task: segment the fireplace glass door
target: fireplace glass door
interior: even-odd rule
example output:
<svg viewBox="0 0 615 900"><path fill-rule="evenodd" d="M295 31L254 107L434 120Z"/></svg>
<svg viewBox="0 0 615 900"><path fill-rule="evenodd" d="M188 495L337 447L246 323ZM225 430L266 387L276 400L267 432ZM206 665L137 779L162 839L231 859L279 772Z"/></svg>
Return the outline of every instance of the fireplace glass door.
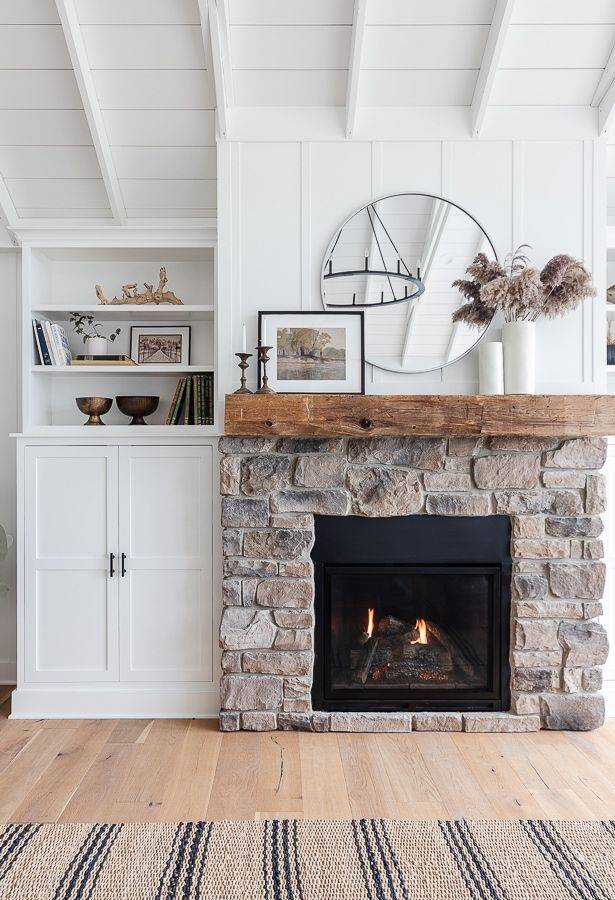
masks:
<svg viewBox="0 0 615 900"><path fill-rule="evenodd" d="M499 676L494 653L494 636L499 633L500 570L498 566L330 566L325 567L325 693L330 697L383 700L412 696L417 702L490 695Z"/></svg>

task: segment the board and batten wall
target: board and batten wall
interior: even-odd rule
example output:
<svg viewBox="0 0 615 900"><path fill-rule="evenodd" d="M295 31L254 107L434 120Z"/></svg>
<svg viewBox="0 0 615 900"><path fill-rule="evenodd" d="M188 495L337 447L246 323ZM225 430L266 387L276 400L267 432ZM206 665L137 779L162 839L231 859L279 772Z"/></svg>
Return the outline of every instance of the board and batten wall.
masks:
<svg viewBox="0 0 615 900"><path fill-rule="evenodd" d="M602 140L575 139L551 141L504 140L482 141L338 141L220 142L218 152L219 235L220 245L219 278L221 308L232 315L227 325L234 350L240 349L241 323L248 325L249 349L256 344L256 316L258 309L320 310L320 269L325 250L336 228L349 214L377 196L403 191L424 191L442 195L460 204L477 217L492 239L501 258L515 245L530 243L532 260L539 266L556 253L567 253L584 260L594 275L598 296L564 319L538 323L537 390L546 393L588 393L605 391L604 361L606 256L605 145ZM478 391L477 357L475 351L455 364L432 373L405 376L367 367L366 388L369 393L470 393ZM225 369L228 389L236 387L236 362L229 351ZM498 339L496 324L489 334Z"/></svg>
<svg viewBox="0 0 615 900"><path fill-rule="evenodd" d="M18 311L21 255L18 251L0 249L0 283L3 287L0 302L0 522L9 535L16 536L16 498L15 443L9 434L18 431L18 405L19 401L18 368L19 327L20 317ZM16 548L14 542L5 561L0 561L0 684L14 684L16 679Z"/></svg>

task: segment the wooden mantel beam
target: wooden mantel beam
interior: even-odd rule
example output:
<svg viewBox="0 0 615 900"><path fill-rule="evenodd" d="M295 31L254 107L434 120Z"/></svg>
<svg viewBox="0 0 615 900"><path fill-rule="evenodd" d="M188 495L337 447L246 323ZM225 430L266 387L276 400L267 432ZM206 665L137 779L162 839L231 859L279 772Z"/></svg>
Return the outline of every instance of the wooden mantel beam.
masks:
<svg viewBox="0 0 615 900"><path fill-rule="evenodd" d="M615 434L615 396L605 395L400 395L299 394L251 395L231 394L226 396L225 435L350 436L356 437L410 435L445 436L489 436L502 435L572 437L579 436L603 436Z"/></svg>

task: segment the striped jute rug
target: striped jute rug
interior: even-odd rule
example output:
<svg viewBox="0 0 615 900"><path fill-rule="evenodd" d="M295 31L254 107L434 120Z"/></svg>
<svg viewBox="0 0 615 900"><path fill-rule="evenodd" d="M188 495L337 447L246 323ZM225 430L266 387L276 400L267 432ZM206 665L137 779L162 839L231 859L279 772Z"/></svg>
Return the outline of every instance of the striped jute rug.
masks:
<svg viewBox="0 0 615 900"><path fill-rule="evenodd" d="M463 822L407 822L378 820L332 822L297 820L173 824L87 825L8 825L0 830L0 899L5 900L176 900L236 900L415 900L527 900L613 900L615 896L615 822Z"/></svg>

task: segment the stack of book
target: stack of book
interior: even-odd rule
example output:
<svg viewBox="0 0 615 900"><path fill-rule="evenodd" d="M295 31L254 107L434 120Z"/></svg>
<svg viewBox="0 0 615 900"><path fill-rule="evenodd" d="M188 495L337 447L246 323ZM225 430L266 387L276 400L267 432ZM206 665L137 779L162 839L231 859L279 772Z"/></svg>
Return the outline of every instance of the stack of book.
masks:
<svg viewBox="0 0 615 900"><path fill-rule="evenodd" d="M63 366L70 365L72 356L64 329L60 326L47 320L40 320L34 317L32 321L35 353L35 364L47 366Z"/></svg>
<svg viewBox="0 0 615 900"><path fill-rule="evenodd" d="M181 378L178 383L170 406L166 421L166 425L214 425L214 373L202 373Z"/></svg>

